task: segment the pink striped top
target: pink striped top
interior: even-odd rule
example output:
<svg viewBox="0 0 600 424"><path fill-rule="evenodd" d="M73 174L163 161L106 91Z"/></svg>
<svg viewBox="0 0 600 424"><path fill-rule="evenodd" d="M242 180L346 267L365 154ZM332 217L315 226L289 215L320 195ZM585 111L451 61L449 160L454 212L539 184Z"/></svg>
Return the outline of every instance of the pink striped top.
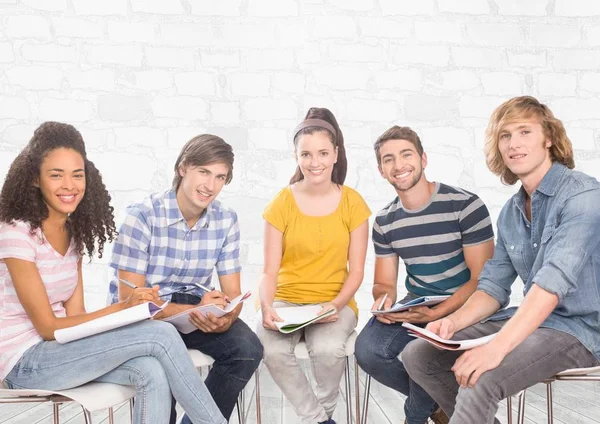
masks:
<svg viewBox="0 0 600 424"><path fill-rule="evenodd" d="M76 287L78 279L77 263L80 256L75 252L73 242L64 256L60 255L45 239L41 230L36 230L35 234L31 236L29 224L17 221L14 225L0 224L0 379L4 379L27 349L43 340L34 327L18 298L10 275L3 259L8 258L22 259L36 264L47 293L51 307L57 317L65 317L66 313L63 303L71 297Z"/></svg>

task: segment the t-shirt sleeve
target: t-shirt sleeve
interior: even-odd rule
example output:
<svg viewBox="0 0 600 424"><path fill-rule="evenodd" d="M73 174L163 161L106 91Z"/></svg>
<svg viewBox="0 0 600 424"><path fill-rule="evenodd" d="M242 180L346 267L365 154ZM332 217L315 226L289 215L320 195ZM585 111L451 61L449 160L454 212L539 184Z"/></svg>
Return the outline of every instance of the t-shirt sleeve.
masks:
<svg viewBox="0 0 600 424"><path fill-rule="evenodd" d="M24 260L30 262L36 262L36 241L29 231L29 226L17 223L16 225L2 223L0 226L0 259L12 258Z"/></svg>
<svg viewBox="0 0 600 424"><path fill-rule="evenodd" d="M474 195L466 201L459 213L459 223L462 235L462 240L463 246L473 245L493 240L494 236L493 229L489 213L487 208L481 199L478 196Z"/></svg>
<svg viewBox="0 0 600 424"><path fill-rule="evenodd" d="M140 209L136 207L128 208L126 216L123 223L120 228L118 237L114 245L110 266L116 269L144 275L146 274L149 261L149 248L151 240L151 228L146 217Z"/></svg>
<svg viewBox="0 0 600 424"><path fill-rule="evenodd" d="M220 275L224 275L233 274L241 271L241 267L239 255L240 253L240 232L237 214L233 213L232 218L232 222L222 248L220 252L216 266L217 274Z"/></svg>
<svg viewBox="0 0 600 424"><path fill-rule="evenodd" d="M266 206L262 215L267 222L283 233L286 229L288 218L289 205L291 193L289 193L289 189L287 188L279 192Z"/></svg>
<svg viewBox="0 0 600 424"><path fill-rule="evenodd" d="M376 257L380 257L397 256L397 255L393 248L389 243L386 238L385 234L378 221L378 217L376 217L373 225L372 236L373 243Z"/></svg>
<svg viewBox="0 0 600 424"><path fill-rule="evenodd" d="M351 232L360 226L364 221L368 219L371 214L371 210L369 208L367 204L360 194L355 191L350 191L349 198L349 210L350 214L349 219L349 231Z"/></svg>

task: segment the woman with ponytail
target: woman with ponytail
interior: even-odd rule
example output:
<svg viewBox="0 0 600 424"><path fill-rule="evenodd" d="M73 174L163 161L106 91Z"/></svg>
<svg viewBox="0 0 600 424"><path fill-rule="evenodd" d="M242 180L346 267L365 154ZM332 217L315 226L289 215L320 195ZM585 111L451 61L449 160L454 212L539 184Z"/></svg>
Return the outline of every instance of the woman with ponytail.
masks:
<svg viewBox="0 0 600 424"><path fill-rule="evenodd" d="M264 347L264 361L272 376L303 422L335 424L331 418L339 395L339 386L345 364L345 342L357 324L357 305L353 297L362 282L368 237L368 218L371 212L362 197L355 190L343 185L347 170L347 162L342 133L333 114L327 108L311 108L302 122L295 128L293 139L297 168L288 186L281 190L267 206L263 215L265 222L265 262L260 284L260 297L262 312L262 322L258 327L258 335ZM276 321L281 321L276 308L317 304L322 306L322 312L333 308L335 313L291 334L277 332ZM312 391L310 384L296 360L294 348L303 336L306 342L317 385L316 393Z"/></svg>

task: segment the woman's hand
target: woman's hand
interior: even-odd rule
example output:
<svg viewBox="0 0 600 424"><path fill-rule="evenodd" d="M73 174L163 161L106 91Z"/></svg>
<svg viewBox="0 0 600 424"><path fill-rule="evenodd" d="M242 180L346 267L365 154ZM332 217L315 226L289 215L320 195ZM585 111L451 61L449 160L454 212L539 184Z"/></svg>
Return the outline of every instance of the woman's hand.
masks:
<svg viewBox="0 0 600 424"><path fill-rule="evenodd" d="M162 301L159 300L158 294L159 286L157 285L151 288L137 288L131 291L130 295L127 299L122 302L124 310L125 309L141 304L149 302L151 301L161 305Z"/></svg>
<svg viewBox="0 0 600 424"><path fill-rule="evenodd" d="M321 310L317 315L321 315L332 309L334 310L334 313L318 321L315 322L318 323L328 323L337 321L339 317L338 312L339 312L339 308L338 307L335 303L331 302L328 302L321 304L322 309Z"/></svg>
<svg viewBox="0 0 600 424"><path fill-rule="evenodd" d="M263 325L264 328L276 331L278 331L278 329L274 322L282 322L283 320L279 316L274 308L272 307L267 307L262 309Z"/></svg>

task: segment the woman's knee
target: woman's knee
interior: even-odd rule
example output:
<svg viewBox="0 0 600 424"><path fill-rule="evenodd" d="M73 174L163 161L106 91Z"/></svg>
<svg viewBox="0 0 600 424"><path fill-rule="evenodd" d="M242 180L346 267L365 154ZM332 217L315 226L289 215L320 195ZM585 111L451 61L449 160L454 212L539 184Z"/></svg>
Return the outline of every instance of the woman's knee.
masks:
<svg viewBox="0 0 600 424"><path fill-rule="evenodd" d="M137 389L153 387L157 390L161 390L168 394L170 393L168 379L160 361L151 356L142 356L131 359L121 366L130 370L131 382Z"/></svg>

